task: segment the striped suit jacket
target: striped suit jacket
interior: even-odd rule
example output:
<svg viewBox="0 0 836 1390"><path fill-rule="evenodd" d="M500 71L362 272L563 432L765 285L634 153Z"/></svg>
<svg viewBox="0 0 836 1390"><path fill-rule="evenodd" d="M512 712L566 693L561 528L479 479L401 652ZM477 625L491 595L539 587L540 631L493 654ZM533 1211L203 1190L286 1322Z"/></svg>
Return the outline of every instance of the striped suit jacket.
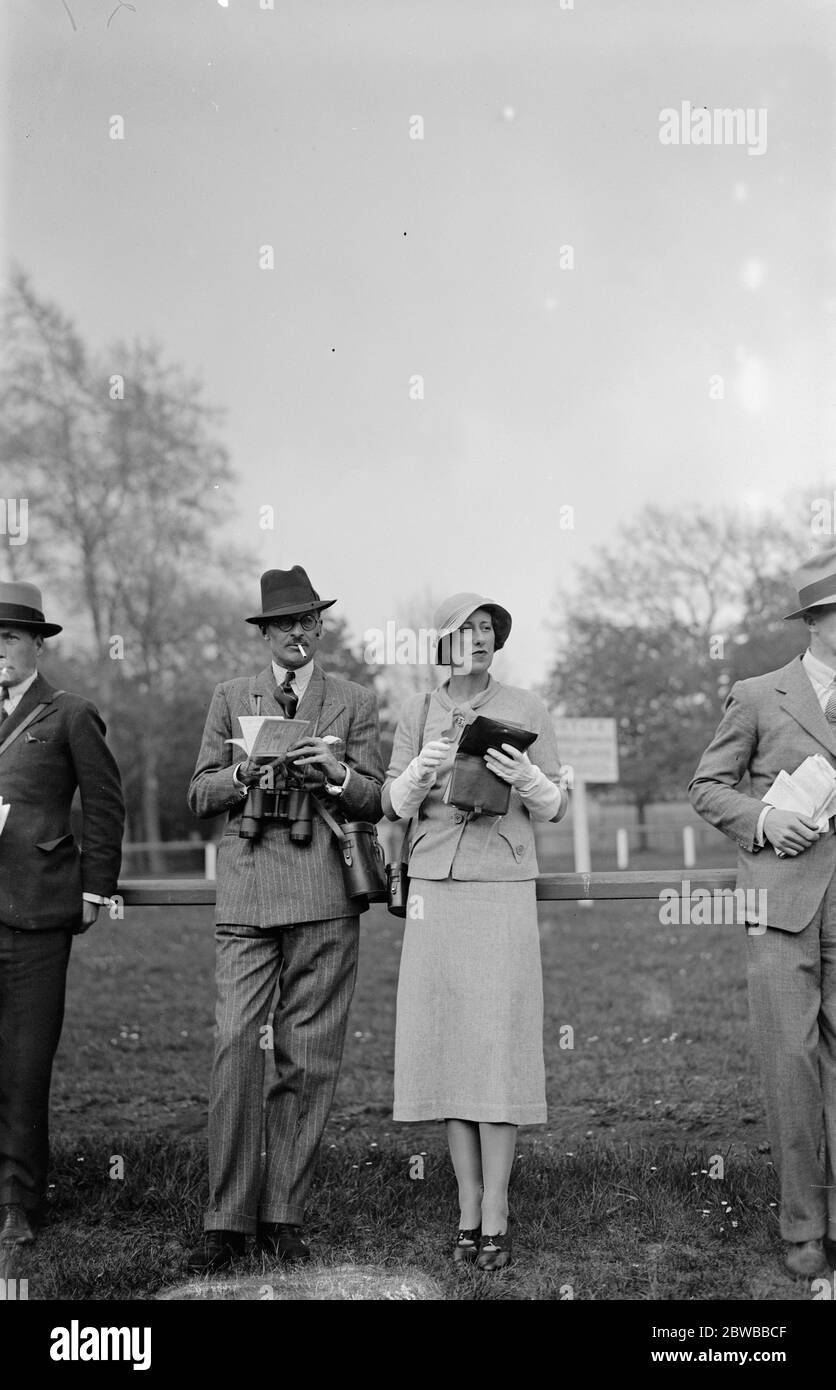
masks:
<svg viewBox="0 0 836 1390"><path fill-rule="evenodd" d="M227 813L227 823L218 849L217 870L216 923L269 927L358 914L358 905L345 894L339 853L333 836L319 816L313 817L313 839L309 846L292 845L285 826L267 821L256 843L239 837L239 824L245 801L233 780L233 770L243 755L225 740L241 735L237 716L253 713L250 676L223 682L214 691L206 721L201 748L187 797L193 813L202 819ZM297 718L318 721L310 733L336 735L345 742L343 759L352 772L344 795L327 803L345 820L376 823L380 819L383 769L379 740L377 701L373 693L356 683L327 674L315 663L312 677L297 710ZM271 715L284 713L275 696L275 679L270 665L256 677L253 690L261 696L261 713Z"/></svg>

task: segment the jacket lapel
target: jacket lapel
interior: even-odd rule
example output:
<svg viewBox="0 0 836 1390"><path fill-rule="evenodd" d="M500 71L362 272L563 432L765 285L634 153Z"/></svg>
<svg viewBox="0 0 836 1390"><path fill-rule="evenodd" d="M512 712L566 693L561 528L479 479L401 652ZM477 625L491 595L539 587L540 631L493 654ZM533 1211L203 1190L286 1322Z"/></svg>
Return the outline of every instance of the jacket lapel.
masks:
<svg viewBox="0 0 836 1390"><path fill-rule="evenodd" d="M31 727L47 714L55 695L55 689L40 674L22 697L14 711L0 726L0 746L41 703L47 707L26 727Z"/></svg>
<svg viewBox="0 0 836 1390"><path fill-rule="evenodd" d="M300 719L308 719L311 723L310 735L321 736L345 708L345 702L339 691L339 684L330 679L315 662L311 678L298 707L296 717ZM261 713L269 715L284 715L284 710L274 696L276 684L272 666L268 666L255 680L254 692L261 696ZM321 704L321 711L318 724L314 727ZM246 713L252 713L247 700Z"/></svg>
<svg viewBox="0 0 836 1390"><path fill-rule="evenodd" d="M799 658L795 658L779 675L776 688L783 697L780 702L783 709L788 713L812 736L823 745L832 756L836 758L836 736L822 710L811 682Z"/></svg>
<svg viewBox="0 0 836 1390"><path fill-rule="evenodd" d="M261 696L261 714L266 715L284 715L284 709L275 697L276 683L272 665L259 672L254 685L254 693ZM247 713L254 713L255 709L250 707L249 699L247 694Z"/></svg>
<svg viewBox="0 0 836 1390"><path fill-rule="evenodd" d="M328 677L316 664L312 678L299 709L299 716L315 719L322 699L321 713L316 726L311 733L318 737L322 737L337 717L345 708L345 701L340 692L340 685Z"/></svg>

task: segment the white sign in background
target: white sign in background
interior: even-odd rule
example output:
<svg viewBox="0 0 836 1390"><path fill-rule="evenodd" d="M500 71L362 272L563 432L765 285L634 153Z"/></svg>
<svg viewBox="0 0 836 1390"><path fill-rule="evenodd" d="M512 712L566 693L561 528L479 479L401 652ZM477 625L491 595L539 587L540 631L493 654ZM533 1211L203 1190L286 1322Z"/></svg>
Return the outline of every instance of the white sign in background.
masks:
<svg viewBox="0 0 836 1390"><path fill-rule="evenodd" d="M616 719L612 718L566 718L553 715L553 720L561 762L573 766L576 779L581 779L587 783L617 783L619 779Z"/></svg>

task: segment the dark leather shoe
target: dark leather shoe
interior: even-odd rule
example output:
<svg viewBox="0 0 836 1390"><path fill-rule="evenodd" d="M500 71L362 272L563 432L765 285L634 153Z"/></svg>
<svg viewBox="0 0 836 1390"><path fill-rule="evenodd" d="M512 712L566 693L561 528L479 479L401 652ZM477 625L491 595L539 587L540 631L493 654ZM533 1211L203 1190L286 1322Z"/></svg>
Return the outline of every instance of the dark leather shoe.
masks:
<svg viewBox="0 0 836 1390"><path fill-rule="evenodd" d="M512 1254L512 1244L510 1232L493 1235L482 1235L476 1263L477 1269L487 1272L492 1272L505 1267L511 1262Z"/></svg>
<svg viewBox="0 0 836 1390"><path fill-rule="evenodd" d="M303 1238L301 1225L288 1223L261 1223L258 1228L257 1243L259 1249L272 1256L286 1262L296 1262L311 1259L311 1252L307 1243Z"/></svg>
<svg viewBox="0 0 836 1390"><path fill-rule="evenodd" d="M246 1237L242 1232L221 1229L207 1231L199 1245L189 1252L185 1266L189 1272L204 1275L214 1273L231 1265L234 1260L245 1253Z"/></svg>
<svg viewBox="0 0 836 1390"><path fill-rule="evenodd" d="M14 1203L0 1204L0 1244L11 1245L21 1245L34 1242L35 1238L34 1226L25 1209L21 1204Z"/></svg>
<svg viewBox="0 0 836 1390"><path fill-rule="evenodd" d="M481 1232L480 1228L460 1229L453 1250L453 1257L454 1263L467 1263L476 1260L479 1251Z"/></svg>

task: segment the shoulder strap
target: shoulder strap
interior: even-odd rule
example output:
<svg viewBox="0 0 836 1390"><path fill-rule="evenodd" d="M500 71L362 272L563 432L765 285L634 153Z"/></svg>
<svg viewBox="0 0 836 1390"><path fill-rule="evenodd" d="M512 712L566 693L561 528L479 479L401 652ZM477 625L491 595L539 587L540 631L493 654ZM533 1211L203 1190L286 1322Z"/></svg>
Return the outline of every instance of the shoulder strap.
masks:
<svg viewBox="0 0 836 1390"><path fill-rule="evenodd" d="M432 692L427 692L425 695L419 726L418 735L418 748L420 752L422 744L432 695ZM414 816L408 823L405 830L401 847L400 858L403 861L406 857L409 839L411 835L414 819Z"/></svg>
<svg viewBox="0 0 836 1390"><path fill-rule="evenodd" d="M428 691L425 695L419 727L418 738L419 752L422 745L428 714L432 693Z"/></svg>
<svg viewBox="0 0 836 1390"><path fill-rule="evenodd" d="M326 808L314 794L311 794L311 801L315 810L332 832L340 844L343 845L346 838L342 828Z"/></svg>
<svg viewBox="0 0 836 1390"><path fill-rule="evenodd" d="M4 752L18 737L41 713L46 707L46 703L41 703L34 708L29 714L8 736L0 745L0 755Z"/></svg>

